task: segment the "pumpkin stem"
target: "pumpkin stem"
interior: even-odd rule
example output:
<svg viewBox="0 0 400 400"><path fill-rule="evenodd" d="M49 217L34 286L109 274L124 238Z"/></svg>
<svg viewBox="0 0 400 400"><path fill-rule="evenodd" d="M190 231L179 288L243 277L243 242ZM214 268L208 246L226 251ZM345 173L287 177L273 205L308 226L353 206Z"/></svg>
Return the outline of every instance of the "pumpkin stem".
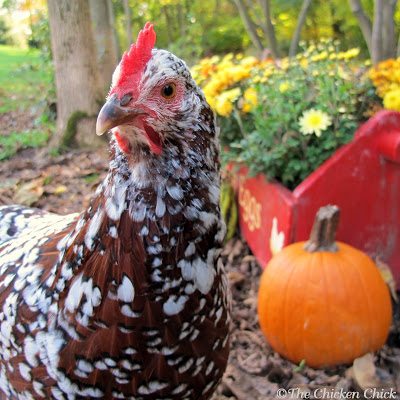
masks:
<svg viewBox="0 0 400 400"><path fill-rule="evenodd" d="M305 244L304 248L309 252L325 251L336 252L338 248L335 242L335 237L339 219L340 209L334 205L327 205L327 206L320 208L316 215L315 219L308 242Z"/></svg>

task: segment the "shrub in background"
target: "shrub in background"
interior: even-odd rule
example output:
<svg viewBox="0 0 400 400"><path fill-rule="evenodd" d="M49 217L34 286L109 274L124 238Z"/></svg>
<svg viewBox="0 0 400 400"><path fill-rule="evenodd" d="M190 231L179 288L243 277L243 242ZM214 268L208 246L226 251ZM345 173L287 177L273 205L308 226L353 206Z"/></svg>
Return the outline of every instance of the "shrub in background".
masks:
<svg viewBox="0 0 400 400"><path fill-rule="evenodd" d="M12 37L10 35L10 29L4 17L0 17L0 45L12 45L13 43Z"/></svg>
<svg viewBox="0 0 400 400"><path fill-rule="evenodd" d="M391 110L400 111L400 57L396 59L389 59L381 62L369 71L369 75L376 89L377 93L383 100L384 107Z"/></svg>
<svg viewBox="0 0 400 400"><path fill-rule="evenodd" d="M328 40L311 45L293 59L283 59L275 62L270 59L259 61L254 58L229 55L221 59L215 57L201 61L193 70L195 77L201 85L208 100L219 116L221 129L221 137L224 147L223 158L225 162L232 161L247 164L251 174L263 173L271 180L277 180L290 189L295 187L328 158L340 146L350 141L358 124L366 119L372 103L376 101L370 80L364 74L366 67L356 60L359 50L354 48L344 52L338 52L338 43Z"/></svg>

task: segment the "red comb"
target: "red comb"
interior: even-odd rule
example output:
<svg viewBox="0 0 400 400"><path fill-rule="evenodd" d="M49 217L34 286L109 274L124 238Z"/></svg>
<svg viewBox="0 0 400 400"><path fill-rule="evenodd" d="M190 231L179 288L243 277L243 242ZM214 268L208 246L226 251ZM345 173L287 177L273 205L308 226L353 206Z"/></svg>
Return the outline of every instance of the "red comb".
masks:
<svg viewBox="0 0 400 400"><path fill-rule="evenodd" d="M147 22L144 27L139 33L136 43L132 44L128 52L124 52L120 65L120 75L115 85L119 89L118 92L128 83L128 79L133 75L142 72L145 66L151 57L152 50L154 47L156 40L156 34L153 27L153 24ZM117 90L112 90L113 92Z"/></svg>

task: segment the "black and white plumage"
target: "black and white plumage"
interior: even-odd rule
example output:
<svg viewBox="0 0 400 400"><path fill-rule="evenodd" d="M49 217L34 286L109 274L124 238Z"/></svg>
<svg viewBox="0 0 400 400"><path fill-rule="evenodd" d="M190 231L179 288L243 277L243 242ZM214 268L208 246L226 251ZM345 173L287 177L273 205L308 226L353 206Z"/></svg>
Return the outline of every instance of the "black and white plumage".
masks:
<svg viewBox="0 0 400 400"><path fill-rule="evenodd" d="M168 51L153 49L155 35L151 25L146 25L135 44L124 56L115 74L109 97L98 118L98 133L112 129L111 158L108 175L98 188L88 209L79 215L61 216L15 206L0 207L0 390L4 398L17 399L47 398L64 399L92 398L153 399L208 399L221 378L227 362L229 321L227 282L222 264L218 261L224 230L219 211L219 180L218 141L213 114L184 63Z"/></svg>

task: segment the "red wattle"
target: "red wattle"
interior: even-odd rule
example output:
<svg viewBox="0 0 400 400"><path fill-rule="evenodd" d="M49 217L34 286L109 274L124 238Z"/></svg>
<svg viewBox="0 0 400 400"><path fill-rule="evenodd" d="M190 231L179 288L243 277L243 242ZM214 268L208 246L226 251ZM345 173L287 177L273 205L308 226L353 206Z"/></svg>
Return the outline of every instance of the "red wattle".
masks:
<svg viewBox="0 0 400 400"><path fill-rule="evenodd" d="M144 124L144 128L146 133L149 144L151 150L154 154L159 155L162 153L162 144L160 136L154 129L146 124Z"/></svg>
<svg viewBox="0 0 400 400"><path fill-rule="evenodd" d="M118 133L120 132L114 132L114 135L118 145L123 152L125 153L129 153L131 150L131 146L128 139L125 138Z"/></svg>

